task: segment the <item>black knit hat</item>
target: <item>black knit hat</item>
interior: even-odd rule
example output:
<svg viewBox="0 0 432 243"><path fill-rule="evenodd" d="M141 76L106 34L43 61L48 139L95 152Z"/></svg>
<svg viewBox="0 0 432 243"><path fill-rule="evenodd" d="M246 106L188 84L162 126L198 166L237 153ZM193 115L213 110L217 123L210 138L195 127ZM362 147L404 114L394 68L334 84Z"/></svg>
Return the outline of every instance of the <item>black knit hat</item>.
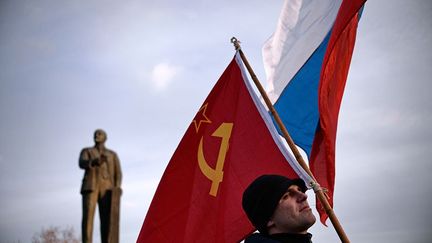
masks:
<svg viewBox="0 0 432 243"><path fill-rule="evenodd" d="M281 198L286 192L291 185L298 185L304 193L307 189L305 182L301 179L290 179L286 177L278 175L262 175L253 181L246 189L243 194L242 203L243 208L249 219L259 232L266 234L267 224L274 212Z"/></svg>

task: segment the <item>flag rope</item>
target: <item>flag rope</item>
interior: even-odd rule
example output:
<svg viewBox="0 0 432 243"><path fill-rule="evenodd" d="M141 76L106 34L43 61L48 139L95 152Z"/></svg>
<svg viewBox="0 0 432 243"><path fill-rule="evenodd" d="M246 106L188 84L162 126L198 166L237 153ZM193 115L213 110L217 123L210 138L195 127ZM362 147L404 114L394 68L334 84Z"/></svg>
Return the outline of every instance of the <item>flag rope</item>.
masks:
<svg viewBox="0 0 432 243"><path fill-rule="evenodd" d="M231 42L234 46L236 51L238 51L252 79L263 98L268 108L274 117L276 122L281 130L286 141L288 145L292 151L297 161L304 170L309 174L312 179L309 183L310 187L311 186L324 208L339 237L343 243L348 243L350 242L347 236L334 211L330 205L327 198L326 194L324 193L325 189L321 188L301 155L292 139L283 123L280 118L277 112L274 108L263 87L259 81L253 70L241 49L240 42L236 37L231 37Z"/></svg>

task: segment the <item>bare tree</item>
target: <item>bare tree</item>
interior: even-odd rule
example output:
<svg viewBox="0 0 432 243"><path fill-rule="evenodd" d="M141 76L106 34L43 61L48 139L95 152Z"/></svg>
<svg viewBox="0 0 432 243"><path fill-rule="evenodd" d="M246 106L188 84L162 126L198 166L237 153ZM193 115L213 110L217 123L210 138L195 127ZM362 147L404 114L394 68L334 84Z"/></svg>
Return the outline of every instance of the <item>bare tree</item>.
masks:
<svg viewBox="0 0 432 243"><path fill-rule="evenodd" d="M60 227L54 227L52 226L47 229L42 228L41 232L37 233L35 233L32 239L32 243L79 243L80 241L78 237L75 234L73 227L67 227L64 229L58 228Z"/></svg>

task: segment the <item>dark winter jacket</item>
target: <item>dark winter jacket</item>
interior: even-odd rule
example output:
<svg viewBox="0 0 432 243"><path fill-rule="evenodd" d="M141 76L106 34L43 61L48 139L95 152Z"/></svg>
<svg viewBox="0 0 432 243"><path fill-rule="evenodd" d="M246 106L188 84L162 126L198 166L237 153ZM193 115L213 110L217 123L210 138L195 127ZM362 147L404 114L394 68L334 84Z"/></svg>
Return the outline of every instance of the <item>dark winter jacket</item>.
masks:
<svg viewBox="0 0 432 243"><path fill-rule="evenodd" d="M285 233L270 235L265 235L260 233L256 233L246 238L244 243L312 243L311 239L312 235L308 233L306 234L291 234Z"/></svg>

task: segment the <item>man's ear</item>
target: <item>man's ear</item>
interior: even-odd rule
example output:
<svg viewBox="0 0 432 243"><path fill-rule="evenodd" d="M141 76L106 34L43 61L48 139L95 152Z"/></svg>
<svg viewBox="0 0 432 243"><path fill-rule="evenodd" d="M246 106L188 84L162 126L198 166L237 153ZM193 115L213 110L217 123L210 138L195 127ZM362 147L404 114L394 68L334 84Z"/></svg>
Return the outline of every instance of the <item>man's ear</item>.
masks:
<svg viewBox="0 0 432 243"><path fill-rule="evenodd" d="M267 228L271 228L271 227L275 226L275 222L271 219L267 222L267 226L266 224Z"/></svg>

